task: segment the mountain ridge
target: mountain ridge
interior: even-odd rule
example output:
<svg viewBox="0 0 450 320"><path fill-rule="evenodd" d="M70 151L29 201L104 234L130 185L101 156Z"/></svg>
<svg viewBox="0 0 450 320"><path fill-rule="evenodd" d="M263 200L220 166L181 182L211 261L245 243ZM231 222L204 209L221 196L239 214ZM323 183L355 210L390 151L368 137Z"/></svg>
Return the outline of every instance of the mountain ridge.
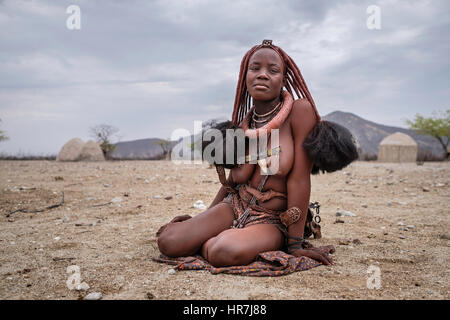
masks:
<svg viewBox="0 0 450 320"><path fill-rule="evenodd" d="M409 135L415 140L418 145L419 151L419 159L424 160L434 160L443 157L443 153L442 148L437 140L430 136L421 135L411 130L404 128L379 124L361 117L350 112L334 111L322 117L323 120L335 122L349 129L358 141L360 145L362 158L375 159L378 154L378 147L381 141L387 136L396 132L400 132Z"/></svg>

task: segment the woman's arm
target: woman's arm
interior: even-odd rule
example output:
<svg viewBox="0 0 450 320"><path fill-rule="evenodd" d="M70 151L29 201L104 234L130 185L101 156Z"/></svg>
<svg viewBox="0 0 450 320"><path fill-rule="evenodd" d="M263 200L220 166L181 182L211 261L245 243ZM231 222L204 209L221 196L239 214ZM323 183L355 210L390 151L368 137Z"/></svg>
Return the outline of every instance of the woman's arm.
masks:
<svg viewBox="0 0 450 320"><path fill-rule="evenodd" d="M228 181L229 185L233 186L236 184L240 184L245 183L249 180L252 175L255 168L255 164L243 164L230 170L227 181ZM222 201L227 194L226 187L222 186L213 201L209 207L210 208L216 205Z"/></svg>
<svg viewBox="0 0 450 320"><path fill-rule="evenodd" d="M287 208L298 207L302 213L299 220L295 223L289 226L288 231L290 236L303 237L304 230L310 198L310 173L313 165L312 161L305 150L302 145L305 138L315 125L316 121L312 107L306 99L303 99L295 101L291 115L291 128L294 141L294 163L287 179Z"/></svg>
<svg viewBox="0 0 450 320"><path fill-rule="evenodd" d="M208 209L215 206L216 205L222 201L225 197L227 193L227 191L225 187L223 186L222 185L218 192L216 196L208 208Z"/></svg>
<svg viewBox="0 0 450 320"><path fill-rule="evenodd" d="M213 201L212 202L209 207L210 208L216 205L222 201L224 199L228 192L226 188L222 185ZM235 184L232 177L232 174L231 169L227 179L228 184L233 187Z"/></svg>
<svg viewBox="0 0 450 320"><path fill-rule="evenodd" d="M290 172L287 179L287 208L297 207L301 210L301 214L299 220L288 227L288 233L290 237L303 238L310 198L311 185L310 180L310 174L312 169L313 163L303 146L303 142L316 123L315 115L311 105L305 98L294 102L293 109L291 115L291 127L294 140L294 162L293 167ZM292 253L297 256L308 256L317 260L321 261L326 264L331 264L332 260L324 253L311 249L295 249ZM298 240L289 238L288 245Z"/></svg>

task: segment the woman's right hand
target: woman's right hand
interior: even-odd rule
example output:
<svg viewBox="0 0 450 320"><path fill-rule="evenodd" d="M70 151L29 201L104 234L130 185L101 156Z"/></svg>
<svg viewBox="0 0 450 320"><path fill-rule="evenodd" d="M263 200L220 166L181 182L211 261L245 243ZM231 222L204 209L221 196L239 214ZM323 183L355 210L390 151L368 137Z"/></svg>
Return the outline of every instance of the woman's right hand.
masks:
<svg viewBox="0 0 450 320"><path fill-rule="evenodd" d="M189 219L192 218L190 215L180 215L182 216L177 216L172 219L169 223L165 224L159 228L159 229L156 233L156 237L159 237L160 235L168 225L172 223L181 222Z"/></svg>

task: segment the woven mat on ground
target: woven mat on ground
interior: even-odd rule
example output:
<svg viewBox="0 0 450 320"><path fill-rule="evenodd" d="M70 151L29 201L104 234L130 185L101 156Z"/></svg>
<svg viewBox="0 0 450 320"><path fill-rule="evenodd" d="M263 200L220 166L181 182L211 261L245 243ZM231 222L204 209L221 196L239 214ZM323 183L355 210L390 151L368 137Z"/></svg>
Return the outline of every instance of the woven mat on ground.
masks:
<svg viewBox="0 0 450 320"><path fill-rule="evenodd" d="M162 255L152 259L154 261L174 265L176 270L207 270L214 274L222 273L249 276L277 276L286 275L294 272L307 270L322 264L322 263L308 257L296 257L281 251L267 251L259 254L255 261L245 266L238 266L222 267L218 268L214 267L200 255L186 257L172 258Z"/></svg>

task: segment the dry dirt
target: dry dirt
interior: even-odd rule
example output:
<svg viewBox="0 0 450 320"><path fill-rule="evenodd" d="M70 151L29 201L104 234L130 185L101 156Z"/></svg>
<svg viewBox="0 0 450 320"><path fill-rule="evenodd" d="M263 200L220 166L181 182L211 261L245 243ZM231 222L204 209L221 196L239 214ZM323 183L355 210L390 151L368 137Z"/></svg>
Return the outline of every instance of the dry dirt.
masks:
<svg viewBox="0 0 450 320"><path fill-rule="evenodd" d="M150 258L159 254L154 236L158 227L176 215L187 214L195 215L202 211L193 207L194 201L201 200L208 206L220 186L215 171L204 165L176 165L167 161L137 161L82 163L61 163L53 161L0 161L0 299L80 299L90 292L101 292L106 299L196 299L449 299L450 279L449 268L450 246L450 163L400 164L384 164L372 162L357 162L340 172L313 176L311 200L321 202L322 240L312 240L314 245L332 244L337 248L333 257L336 264L330 267L323 266L281 277L261 278L227 275L212 275L206 271L180 271L172 275L168 272L171 266L154 262ZM70 264L80 266L81 281L90 285L89 291L69 290L67 268ZM372 266L379 267L381 287L369 289L367 284L376 274ZM338 209L354 212L356 217L339 217L345 223L335 223ZM29 213L61 202L64 190L64 205L43 212ZM114 197L120 197L121 201L108 204Z"/></svg>

